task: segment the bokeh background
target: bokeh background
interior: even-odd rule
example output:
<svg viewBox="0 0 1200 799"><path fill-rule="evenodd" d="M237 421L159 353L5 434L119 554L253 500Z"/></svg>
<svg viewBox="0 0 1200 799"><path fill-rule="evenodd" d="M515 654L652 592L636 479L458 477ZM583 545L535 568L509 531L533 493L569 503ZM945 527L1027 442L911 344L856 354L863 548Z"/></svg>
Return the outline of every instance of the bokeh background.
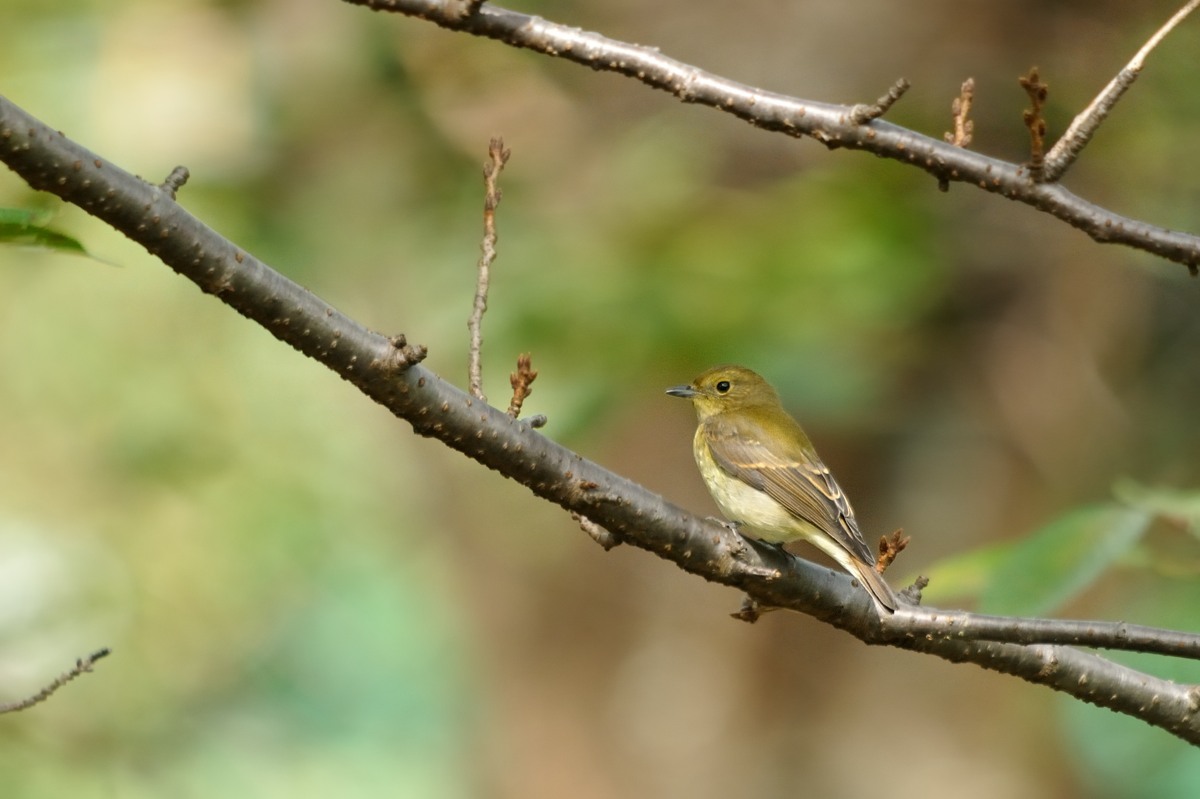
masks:
<svg viewBox="0 0 1200 799"><path fill-rule="evenodd" d="M526 412L548 414L547 435L703 514L715 512L690 461L691 409L661 393L716 361L742 361L769 376L807 427L873 535L903 526L914 542L891 572L894 583L927 573L937 604L1117 619L1200 630L1198 526L1200 287L1180 266L1098 244L1046 216L957 184L943 195L930 177L897 164L770 134L608 74L330 0L29 2L7 2L0 27L0 93L94 150L155 182L181 162L193 173L180 201L210 225L369 326L428 344L430 369L465 386L467 329L481 226L481 167L491 135L511 146L485 339L485 390L502 406L516 355L529 351L540 374ZM605 554L560 511L404 425L81 212L60 206L0 172L0 207L51 209L54 227L82 241L94 258L0 246L0 695L26 696L91 649L111 645L114 655L38 709L0 717L0 795L7 797L774 797L1186 797L1200 792L1200 757L1165 733L1003 676L895 650L872 649L800 615L770 614L753 627L727 618L741 598L627 546ZM976 78L975 149L1019 161L1028 149L1017 77L1036 63L1051 86L1051 134L1062 128L1175 8L1173 2L664 2L525 3L520 9L638 43L753 85L834 103L871 100L902 75L915 85L889 119L940 136L962 79ZM1137 218L1198 231L1200 96L1194 89L1200 18L1171 35L1066 182L1075 192ZM1190 665L1150 657L1135 661L1160 675L1200 682Z"/></svg>

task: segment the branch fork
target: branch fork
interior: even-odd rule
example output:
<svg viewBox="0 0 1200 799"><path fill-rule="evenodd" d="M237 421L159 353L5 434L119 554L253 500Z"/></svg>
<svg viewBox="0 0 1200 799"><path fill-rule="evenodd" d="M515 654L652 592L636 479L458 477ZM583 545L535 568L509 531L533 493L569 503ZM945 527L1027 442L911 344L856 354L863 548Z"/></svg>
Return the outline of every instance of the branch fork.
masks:
<svg viewBox="0 0 1200 799"><path fill-rule="evenodd" d="M444 28L493 39L514 46L573 61L593 69L620 73L687 102L703 105L733 115L757 127L795 137L810 137L833 149L858 149L920 168L933 176L944 190L952 180L966 183L1044 211L1089 235L1094 241L1133 247L1186 266L1195 275L1200 258L1200 237L1125 217L1068 192L1057 180L1097 126L1120 92L1103 92L1108 99L1094 103L1099 111L1085 110L1084 114L1095 122L1082 122L1065 136L1063 146L1038 157L1033 181L1030 166L1002 161L965 149L965 145L944 141L892 124L880 118L902 93L898 85L873 104L849 106L818 102L765 91L705 71L662 54L657 48L635 45L485 3L467 16L455 12L447 0L344 0L349 3L427 20ZM1148 42L1131 64L1137 72L1147 53L1200 2L1192 0Z"/></svg>

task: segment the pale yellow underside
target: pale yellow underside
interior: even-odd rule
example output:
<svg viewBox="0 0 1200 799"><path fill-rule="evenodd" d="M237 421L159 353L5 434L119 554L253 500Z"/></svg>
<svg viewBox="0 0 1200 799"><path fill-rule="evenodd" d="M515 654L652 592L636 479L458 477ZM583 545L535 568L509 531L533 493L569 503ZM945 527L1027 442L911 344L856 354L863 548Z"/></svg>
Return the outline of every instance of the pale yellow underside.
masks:
<svg viewBox="0 0 1200 799"><path fill-rule="evenodd" d="M858 566L849 552L815 525L794 515L765 493L731 476L718 467L698 431L694 451L699 470L715 502L728 520L740 523L746 528L742 531L768 543L783 543L803 539L821 550L852 574L858 574Z"/></svg>

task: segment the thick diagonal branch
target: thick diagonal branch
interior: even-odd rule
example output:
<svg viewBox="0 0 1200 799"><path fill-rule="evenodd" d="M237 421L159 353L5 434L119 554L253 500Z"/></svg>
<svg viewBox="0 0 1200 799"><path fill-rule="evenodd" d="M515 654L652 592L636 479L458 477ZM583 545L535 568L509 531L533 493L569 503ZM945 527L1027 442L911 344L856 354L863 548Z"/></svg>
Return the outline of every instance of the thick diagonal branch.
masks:
<svg viewBox="0 0 1200 799"><path fill-rule="evenodd" d="M745 539L717 522L698 518L635 483L609 471L541 435L532 426L468 395L417 364L421 353L398 336L390 338L367 329L224 238L183 209L169 193L103 160L0 97L0 159L33 187L52 192L116 228L186 278L299 351L319 361L411 425L416 433L431 437L522 484L538 496L577 513L628 543L652 552L703 578L739 588L764 604L804 612L873 644L887 644L1008 673L1143 720L1200 745L1197 690L1132 670L1069 647L1025 644L1056 639L1052 621L1037 622L1038 635L1028 635L1025 619L1009 619L1005 629L969 615L914 608L896 614L898 623L879 619L867 594L855 588L846 576ZM1096 622L1091 632L1072 627L1069 640L1085 646L1120 646L1123 638ZM1200 637L1164 632L1181 646L1200 652Z"/></svg>

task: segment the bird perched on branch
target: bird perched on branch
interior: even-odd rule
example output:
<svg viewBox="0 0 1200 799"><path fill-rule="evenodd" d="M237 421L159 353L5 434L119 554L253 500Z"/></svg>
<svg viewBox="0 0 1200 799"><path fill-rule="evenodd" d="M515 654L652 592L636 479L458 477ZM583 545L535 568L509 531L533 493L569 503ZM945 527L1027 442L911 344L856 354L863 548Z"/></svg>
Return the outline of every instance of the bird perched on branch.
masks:
<svg viewBox="0 0 1200 799"><path fill-rule="evenodd" d="M876 558L863 539L851 505L797 422L785 411L775 389L761 376L744 367L728 365L708 369L689 384L668 388L667 394L692 400L699 422L693 444L694 456L703 479L715 501L727 518L764 542L779 544L804 539L826 553L865 586L879 607L889 613L898 607L898 598L875 567Z"/></svg>

